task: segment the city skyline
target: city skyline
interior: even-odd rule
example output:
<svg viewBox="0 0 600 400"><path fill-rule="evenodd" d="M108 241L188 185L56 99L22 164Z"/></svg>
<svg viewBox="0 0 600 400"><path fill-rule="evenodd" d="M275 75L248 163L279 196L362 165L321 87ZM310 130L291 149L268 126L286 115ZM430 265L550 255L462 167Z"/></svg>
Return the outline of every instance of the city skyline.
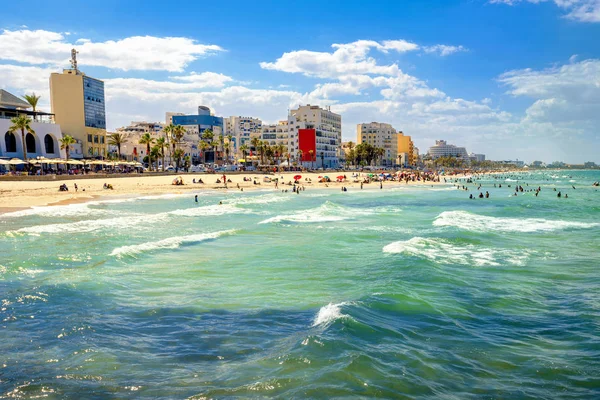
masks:
<svg viewBox="0 0 600 400"><path fill-rule="evenodd" d="M146 2L144 7L109 2L94 6L94 23L74 18L90 12L92 7L79 4L66 11L33 1L45 18L36 21L29 15L20 16L15 5L4 7L4 13L11 16L9 25L0 26L0 87L18 95L35 91L42 95L40 109L50 112L48 84L49 74L67 68L71 47L78 49L81 71L105 81L107 128L111 131L134 120L162 121L167 110L188 113L205 104L218 116L242 115L273 123L286 118L288 110L304 103L328 107L343 116L342 133L344 141L355 140L357 123L385 122L413 137L416 146L424 152L439 138L495 159L510 159L576 162L599 161L600 52L592 39L600 34L600 6L596 1L546 2L496 0L441 2L434 9L422 4L376 3L367 12L351 4L346 7L307 2L304 9L289 9L282 5L251 5L233 2L225 18L215 13L222 5L189 5L186 16L178 6L161 7L159 2ZM153 24L123 24L134 8L139 20L153 19ZM212 14L213 20L190 24L195 14ZM178 15L178 24L167 23ZM250 13L259 20L248 21Z"/></svg>

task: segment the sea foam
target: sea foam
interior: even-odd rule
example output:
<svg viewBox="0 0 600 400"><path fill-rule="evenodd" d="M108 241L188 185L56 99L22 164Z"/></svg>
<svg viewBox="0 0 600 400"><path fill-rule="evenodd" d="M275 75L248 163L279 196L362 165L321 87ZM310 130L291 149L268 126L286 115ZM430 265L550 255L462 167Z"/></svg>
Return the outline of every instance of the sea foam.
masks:
<svg viewBox="0 0 600 400"><path fill-rule="evenodd" d="M528 232L553 231L567 229L583 229L592 228L600 225L597 223L590 223L573 221L553 220L549 220L537 218L524 218L492 217L475 214L464 211L445 211L438 215L432 224L435 226L451 226L470 231L485 232L491 231L496 232Z"/></svg>
<svg viewBox="0 0 600 400"><path fill-rule="evenodd" d="M414 237L406 241L399 241L388 244L382 250L386 253L397 254L401 253L427 259L434 262L446 264L456 264L482 266L498 266L506 264L523 266L530 255L530 251L524 250L516 251L504 249L494 249L477 246L470 244L455 244L443 239L435 238Z"/></svg>
<svg viewBox="0 0 600 400"><path fill-rule="evenodd" d="M48 206L37 206L22 210L1 214L2 218L16 218L32 216L49 217L47 218L58 217L71 217L103 215L112 214L112 212L108 210L90 208L91 203L81 203L77 204Z"/></svg>
<svg viewBox="0 0 600 400"><path fill-rule="evenodd" d="M353 208L343 206L327 201L320 206L313 209L301 210L295 213L280 215L262 221L258 224L263 224L283 222L300 223L315 223L340 221L355 218L359 216L365 216L380 213L396 213L402 211L398 208L385 206L372 208Z"/></svg>
<svg viewBox="0 0 600 400"><path fill-rule="evenodd" d="M336 320L343 318L350 318L349 316L342 313L341 308L342 306L352 304L348 302L336 303L338 304L330 303L325 306L321 307L314 320L312 326L328 325Z"/></svg>
<svg viewBox="0 0 600 400"><path fill-rule="evenodd" d="M216 216L228 214L248 214L252 211L236 207L234 204L217 204L215 205L204 206L185 208L187 209L180 209L168 212L169 215L184 216L192 217L209 216Z"/></svg>
<svg viewBox="0 0 600 400"><path fill-rule="evenodd" d="M198 243L217 238L222 236L234 234L236 230L225 230L216 232L174 237L168 238L153 242L148 242L136 245L123 246L114 249L109 255L120 257L126 256L133 256L137 254L162 249L175 249L180 247L185 244L189 244Z"/></svg>

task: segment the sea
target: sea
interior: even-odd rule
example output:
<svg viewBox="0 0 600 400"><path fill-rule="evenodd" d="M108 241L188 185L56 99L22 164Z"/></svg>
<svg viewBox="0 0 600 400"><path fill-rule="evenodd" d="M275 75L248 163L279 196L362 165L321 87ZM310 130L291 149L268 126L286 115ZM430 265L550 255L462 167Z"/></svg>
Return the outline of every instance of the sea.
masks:
<svg viewBox="0 0 600 400"><path fill-rule="evenodd" d="M470 184L447 177L445 185L374 186L343 191L308 187L298 194L276 190L210 192L104 199L78 204L33 208L0 215L0 398L92 399L349 398L450 399L600 399L600 188L591 185L600 179L600 171L555 171L482 176Z"/></svg>

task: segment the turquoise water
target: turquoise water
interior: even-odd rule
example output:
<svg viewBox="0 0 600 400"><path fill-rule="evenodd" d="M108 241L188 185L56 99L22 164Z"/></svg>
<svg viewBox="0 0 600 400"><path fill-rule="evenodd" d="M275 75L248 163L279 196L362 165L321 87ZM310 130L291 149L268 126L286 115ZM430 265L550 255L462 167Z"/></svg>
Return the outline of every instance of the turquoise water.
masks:
<svg viewBox="0 0 600 400"><path fill-rule="evenodd" d="M199 193L199 204L193 203L193 194L119 199L64 206L38 208L0 215L0 397L33 398L308 398L359 397L451 399L478 398L600 398L600 191L590 185L600 179L599 172L556 171L480 181L491 198L470 200L468 192L448 186L338 191L308 189L300 194L272 192ZM517 178L526 191L511 197ZM542 186L539 197L526 190ZM555 187L570 198L556 198Z"/></svg>

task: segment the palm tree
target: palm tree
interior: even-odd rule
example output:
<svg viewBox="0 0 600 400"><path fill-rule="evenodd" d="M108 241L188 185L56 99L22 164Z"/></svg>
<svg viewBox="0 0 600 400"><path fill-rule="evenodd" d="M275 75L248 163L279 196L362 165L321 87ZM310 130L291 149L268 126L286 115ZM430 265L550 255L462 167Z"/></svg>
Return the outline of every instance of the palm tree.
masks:
<svg viewBox="0 0 600 400"><path fill-rule="evenodd" d="M161 148L157 145L153 147L152 148L149 154L149 164L151 164L151 160L154 159L156 163L156 169L154 170L158 171L158 162L159 156L160 158L162 154L161 152Z"/></svg>
<svg viewBox="0 0 600 400"><path fill-rule="evenodd" d="M149 169L152 170L152 168L150 156L150 147L154 142L154 138L151 137L150 133L144 133L146 134L142 135L139 141L139 144L145 144L146 146L147 153L148 159Z"/></svg>
<svg viewBox="0 0 600 400"><path fill-rule="evenodd" d="M222 161L222 157L224 150L224 137L221 133L218 138L219 144L220 142L221 150L221 159Z"/></svg>
<svg viewBox="0 0 600 400"><path fill-rule="evenodd" d="M242 144L239 149L242 153L245 164L246 162L246 153L248 150L249 149L247 145L246 144Z"/></svg>
<svg viewBox="0 0 600 400"><path fill-rule="evenodd" d="M313 171L314 169L314 152L313 150L309 150L310 158L312 163Z"/></svg>
<svg viewBox="0 0 600 400"><path fill-rule="evenodd" d="M38 96L34 93L30 94L32 95L24 95L23 97L32 107L34 114L34 120L37 107L37 105L41 96Z"/></svg>
<svg viewBox="0 0 600 400"><path fill-rule="evenodd" d="M298 150L298 161L300 165L301 167L302 165L302 163L303 159L302 161L303 153L304 153L302 149Z"/></svg>
<svg viewBox="0 0 600 400"><path fill-rule="evenodd" d="M171 148L170 143L172 139L174 130L175 129L175 125L171 123L170 125L164 127L163 130L164 135L165 133L166 141L166 147L167 147L169 151L170 159L172 158L172 152Z"/></svg>
<svg viewBox="0 0 600 400"><path fill-rule="evenodd" d="M23 115L18 116L11 119L12 126L9 127L8 132L13 134L19 130L21 131L23 152L23 157L24 161L27 161L27 154L25 138L25 131L35 136L35 131L30 127L31 120L27 116Z"/></svg>
<svg viewBox="0 0 600 400"><path fill-rule="evenodd" d="M227 159L227 164L229 161L230 145L229 141L228 143L223 144L224 147Z"/></svg>
<svg viewBox="0 0 600 400"><path fill-rule="evenodd" d="M206 151L210 146L209 144L202 140L199 143L199 147L203 155L204 160L203 162L205 165L206 161Z"/></svg>
<svg viewBox="0 0 600 400"><path fill-rule="evenodd" d="M176 166L177 170L179 169L180 161L184 155L184 150L180 148L177 148L174 153L174 156L176 160Z"/></svg>
<svg viewBox="0 0 600 400"><path fill-rule="evenodd" d="M349 156L352 156L354 154L353 151L354 146L355 148L355 143L351 141L350 140L347 144L348 149L349 147L349 153L348 151ZM352 165L354 162L354 157L350 157L351 159Z"/></svg>
<svg viewBox="0 0 600 400"><path fill-rule="evenodd" d="M186 132L186 130L184 126L180 125L175 125L172 132L172 136L173 140L172 144L173 148L173 152L174 152L177 145L179 145L183 138Z"/></svg>
<svg viewBox="0 0 600 400"><path fill-rule="evenodd" d="M234 146L233 141L232 142L233 136L230 134L229 133L226 137L227 139L227 143L229 143L230 147L230 151L234 150Z"/></svg>
<svg viewBox="0 0 600 400"><path fill-rule="evenodd" d="M119 161L121 158L121 145L127 142L127 140L124 134L114 133L113 133L109 135L108 140L108 144L111 145L116 146L118 151L118 155Z"/></svg>
<svg viewBox="0 0 600 400"><path fill-rule="evenodd" d="M207 143L211 148L212 151L213 146L212 144L214 136L214 134L212 130L210 129L205 129L203 132L201 137L203 141ZM205 156L205 164L206 162L206 154Z"/></svg>
<svg viewBox="0 0 600 400"><path fill-rule="evenodd" d="M162 170L164 173L165 169L165 151L166 139L165 137L161 137L156 140L156 146L160 148L160 152L162 159Z"/></svg>
<svg viewBox="0 0 600 400"><path fill-rule="evenodd" d="M65 135L59 140L61 144L60 149L64 149L66 153L66 157L67 161L69 160L70 152L70 147L71 145L76 143L76 141L72 136L68 135Z"/></svg>

